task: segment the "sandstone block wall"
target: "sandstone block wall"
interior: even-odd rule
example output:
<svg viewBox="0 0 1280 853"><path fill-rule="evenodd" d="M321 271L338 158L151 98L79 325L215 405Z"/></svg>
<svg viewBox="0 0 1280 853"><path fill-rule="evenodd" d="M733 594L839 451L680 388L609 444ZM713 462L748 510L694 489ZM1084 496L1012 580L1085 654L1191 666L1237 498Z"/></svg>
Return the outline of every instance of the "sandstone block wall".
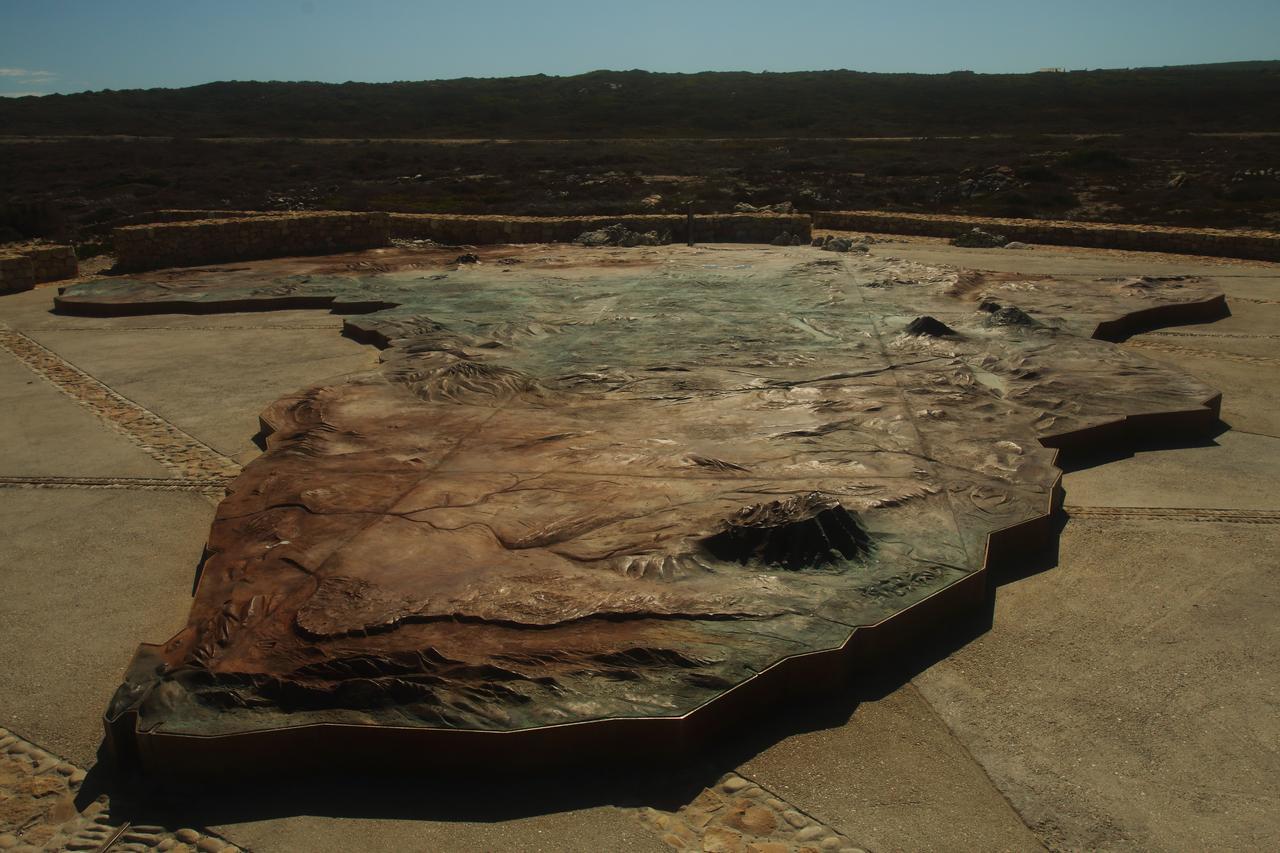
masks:
<svg viewBox="0 0 1280 853"><path fill-rule="evenodd" d="M160 209L123 216L113 222L118 227L141 224L155 224L173 222L218 219L234 219L260 216L287 215L287 212L254 211L249 210L199 209Z"/></svg>
<svg viewBox="0 0 1280 853"><path fill-rule="evenodd" d="M617 223L637 232L670 231L674 242L686 242L687 218L683 215L643 215L552 217L475 216L440 214L409 214L391 213L390 217L392 237L430 239L441 243L480 245L486 244L570 242L586 231L597 230ZM698 243L734 242L751 243L769 243L783 233L791 233L807 243L811 238L812 222L807 215L773 214L712 214L695 216L693 238Z"/></svg>
<svg viewBox="0 0 1280 853"><path fill-rule="evenodd" d="M35 284L34 269L31 258L18 254L0 254L0 293L9 293L33 289Z"/></svg>
<svg viewBox="0 0 1280 853"><path fill-rule="evenodd" d="M814 227L824 229L904 234L925 236L952 237L975 227L1021 242L1088 247L1190 254L1274 261L1280 261L1280 233L1251 230L1199 229L1177 227L1024 219L861 211L813 213Z"/></svg>
<svg viewBox="0 0 1280 853"><path fill-rule="evenodd" d="M74 249L70 246L34 241L25 243L17 243L0 246L0 292L12 292L31 289L36 283L73 278L78 275L78 262Z"/></svg>
<svg viewBox="0 0 1280 853"><path fill-rule="evenodd" d="M389 221L386 213L307 212L171 222L162 224L126 226L113 231L118 270L132 271L266 258L336 253L384 246L389 243Z"/></svg>
<svg viewBox="0 0 1280 853"><path fill-rule="evenodd" d="M35 281L40 282L53 281L74 278L79 274L77 258L73 247L64 245L44 244L37 244L23 250L23 254L31 258L33 264Z"/></svg>

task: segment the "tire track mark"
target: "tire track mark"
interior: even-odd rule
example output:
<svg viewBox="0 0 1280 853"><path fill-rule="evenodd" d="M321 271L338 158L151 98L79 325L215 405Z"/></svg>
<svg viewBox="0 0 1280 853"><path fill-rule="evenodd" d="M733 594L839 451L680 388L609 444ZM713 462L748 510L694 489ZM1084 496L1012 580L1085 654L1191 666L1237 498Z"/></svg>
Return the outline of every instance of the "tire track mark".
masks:
<svg viewBox="0 0 1280 853"><path fill-rule="evenodd" d="M1163 520L1193 522L1216 522L1254 524L1280 524L1280 510L1261 510L1204 508L1095 507L1067 505L1063 508L1070 518L1126 520Z"/></svg>

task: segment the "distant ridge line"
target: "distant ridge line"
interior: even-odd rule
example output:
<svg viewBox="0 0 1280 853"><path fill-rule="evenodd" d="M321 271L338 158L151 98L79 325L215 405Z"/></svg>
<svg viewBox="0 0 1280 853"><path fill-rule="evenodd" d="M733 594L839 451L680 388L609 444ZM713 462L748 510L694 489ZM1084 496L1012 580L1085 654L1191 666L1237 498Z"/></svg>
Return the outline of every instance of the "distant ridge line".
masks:
<svg viewBox="0 0 1280 853"><path fill-rule="evenodd" d="M843 71L763 73L733 72L686 74L600 71L568 77L533 76L388 83L219 82L179 89L107 90L66 95L0 99L0 123L10 135L59 135L92 128L101 134L313 138L350 138L355 127L370 138L809 138L918 137L926 127L930 136L1014 133L1102 133L1141 129L1165 132L1272 131L1280 127L1280 61L1215 66L1009 74L895 74Z"/></svg>

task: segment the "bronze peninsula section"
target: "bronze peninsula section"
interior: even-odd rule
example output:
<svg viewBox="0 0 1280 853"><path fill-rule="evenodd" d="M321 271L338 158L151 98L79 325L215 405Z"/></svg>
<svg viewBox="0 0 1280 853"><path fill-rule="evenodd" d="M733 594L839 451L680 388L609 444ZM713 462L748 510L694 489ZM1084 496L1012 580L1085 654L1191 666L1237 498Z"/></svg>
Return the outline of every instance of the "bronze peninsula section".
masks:
<svg viewBox="0 0 1280 853"><path fill-rule="evenodd" d="M1056 457L1063 448L1118 446L1149 435L1203 435L1217 424L1220 395L1200 382L1106 342L1154 325L1211 320L1227 310L1213 282L1192 277L1060 278L993 273L799 248L487 248L471 259L397 249L158 274L68 287L56 300L61 313L213 312L312 306L346 314L344 333L383 348L379 370L287 396L263 413L265 453L245 467L217 511L187 628L163 645L142 645L105 718L110 749L153 773L183 775L341 768L539 766L579 761L668 759L758 720L782 703L809 702L858 673L893 665L905 649L985 611L993 572L1053 539L1062 495Z"/></svg>

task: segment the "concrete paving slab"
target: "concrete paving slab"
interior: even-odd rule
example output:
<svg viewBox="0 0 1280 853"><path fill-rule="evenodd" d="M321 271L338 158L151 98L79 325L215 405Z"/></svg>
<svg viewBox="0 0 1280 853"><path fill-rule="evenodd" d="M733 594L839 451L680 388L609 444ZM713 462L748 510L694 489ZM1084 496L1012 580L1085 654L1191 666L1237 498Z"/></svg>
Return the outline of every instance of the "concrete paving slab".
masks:
<svg viewBox="0 0 1280 853"><path fill-rule="evenodd" d="M43 477L75 476L88 477L172 477L173 473L147 454L132 441L107 427L93 414L6 352L0 351L0 437L0 476Z"/></svg>
<svg viewBox="0 0 1280 853"><path fill-rule="evenodd" d="M631 811L606 806L495 822L463 822L305 815L287 818L217 826L216 831L225 838L256 851L313 851L319 853L372 849L440 853L447 851L483 851L495 853L599 853L603 851L636 851L640 853L670 853L670 848L641 824ZM502 791L493 791L493 796L504 797ZM429 804L420 811L430 812Z"/></svg>
<svg viewBox="0 0 1280 853"><path fill-rule="evenodd" d="M1280 510L1280 494L1275 486L1280 480L1280 439L1233 431L1221 435L1202 446L1141 452L1127 458L1068 473L1063 477L1067 504L1092 507L1170 507Z"/></svg>
<svg viewBox="0 0 1280 853"><path fill-rule="evenodd" d="M183 317L170 316L171 327L132 332L32 330L31 337L94 377L224 454L242 461L258 453L251 440L258 430L258 414L271 403L285 395L338 376L370 369L377 364L377 350L342 337L336 330L272 328L203 330L184 328Z"/></svg>
<svg viewBox="0 0 1280 853"><path fill-rule="evenodd" d="M1222 318L1211 323L1180 326L1175 330L1207 334L1230 335L1255 335L1273 339L1280 327L1280 280L1276 280L1273 292L1276 302L1254 302L1241 297L1228 295L1228 304L1232 312L1231 316ZM1236 279L1224 283L1224 290L1232 284L1239 285L1242 280Z"/></svg>
<svg viewBox="0 0 1280 853"><path fill-rule="evenodd" d="M1158 358L1162 352L1184 352L1191 355L1217 353L1225 355L1227 360L1245 363L1255 360L1280 364L1280 360L1274 356L1280 338L1262 334L1230 331L1230 327L1212 330L1197 326L1183 327L1135 336L1125 343L1152 357ZM1242 356L1245 358L1231 358L1231 356Z"/></svg>
<svg viewBox="0 0 1280 853"><path fill-rule="evenodd" d="M4 547L0 551L0 624L4 627L0 649L0 717L7 727L83 767L93 763L102 737L100 717L140 642L166 640L185 623L194 575L213 515L213 504L197 494L63 489L55 490L0 490L0 530L4 530Z"/></svg>
<svg viewBox="0 0 1280 853"><path fill-rule="evenodd" d="M1228 298L1229 305L1233 300L1256 304L1273 305L1280 304L1280 270L1273 265L1271 269L1251 268L1247 267L1229 272L1224 272L1214 276Z"/></svg>
<svg viewBox="0 0 1280 853"><path fill-rule="evenodd" d="M1059 566L1000 588L992 630L917 677L915 683L1038 835L1053 849L1267 849L1280 837L1280 727L1274 711L1280 696L1280 625L1277 621L1276 554L1280 552L1280 525L1089 519L1071 521L1063 534Z"/></svg>
<svg viewBox="0 0 1280 853"><path fill-rule="evenodd" d="M878 701L861 703L845 723L789 736L742 764L738 772L777 792L783 798L873 850L1038 850L1043 848L1002 795L910 683Z"/></svg>
<svg viewBox="0 0 1280 853"><path fill-rule="evenodd" d="M988 270L1030 273L1085 275L1187 275L1226 276L1253 275L1280 277L1280 265L1152 253L1088 250L1041 246L1025 250L991 249L965 249L948 245L945 241L913 241L892 241L873 245L870 253L875 256L897 257L927 263L950 264Z"/></svg>
<svg viewBox="0 0 1280 853"><path fill-rule="evenodd" d="M1175 353L1185 350L1191 355L1213 353L1225 354L1224 360L1245 363L1256 359L1260 363L1271 361L1280 364L1275 355L1280 348L1280 300L1275 304L1260 304L1235 298L1229 300L1232 315L1210 323L1186 325L1162 329L1133 336L1126 343L1151 357L1158 358L1164 353ZM1280 297L1280 281L1275 284L1275 293ZM1245 356L1250 358L1240 359L1230 356Z"/></svg>

